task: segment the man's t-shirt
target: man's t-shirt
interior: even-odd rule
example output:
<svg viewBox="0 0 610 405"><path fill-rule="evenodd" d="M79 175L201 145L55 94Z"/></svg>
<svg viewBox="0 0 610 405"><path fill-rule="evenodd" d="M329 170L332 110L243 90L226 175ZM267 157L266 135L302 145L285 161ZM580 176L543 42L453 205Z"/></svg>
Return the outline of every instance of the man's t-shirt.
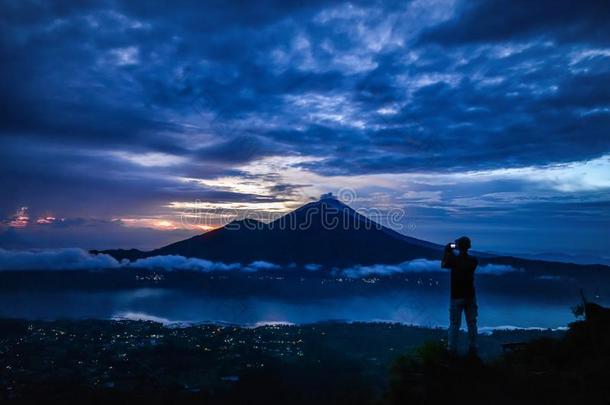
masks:
<svg viewBox="0 0 610 405"><path fill-rule="evenodd" d="M475 296L474 281L474 273L478 264L478 260L474 257L469 255L454 255L453 253L449 253L445 258L443 267L451 269L451 299L473 298Z"/></svg>

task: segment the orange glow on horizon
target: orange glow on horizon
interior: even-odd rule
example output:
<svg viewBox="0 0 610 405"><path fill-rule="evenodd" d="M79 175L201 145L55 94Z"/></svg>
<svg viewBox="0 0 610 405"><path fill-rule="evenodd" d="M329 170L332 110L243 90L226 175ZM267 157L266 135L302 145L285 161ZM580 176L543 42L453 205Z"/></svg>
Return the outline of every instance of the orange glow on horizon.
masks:
<svg viewBox="0 0 610 405"><path fill-rule="evenodd" d="M161 220L154 223L154 224L156 227L165 228L176 228L174 224L169 221L165 220Z"/></svg>
<svg viewBox="0 0 610 405"><path fill-rule="evenodd" d="M13 228L22 228L26 227L29 223L28 207L23 206L14 215L9 222L9 226Z"/></svg>
<svg viewBox="0 0 610 405"><path fill-rule="evenodd" d="M50 224L54 222L55 222L56 218L52 216L48 216L44 217L41 217L36 220L36 223L39 224L43 225L46 224Z"/></svg>
<svg viewBox="0 0 610 405"><path fill-rule="evenodd" d="M172 231L180 229L189 230L194 230L207 232L218 228L219 227L206 224L187 224L169 219L151 218L114 218L113 221L119 221L123 226L130 227L148 228L165 231Z"/></svg>

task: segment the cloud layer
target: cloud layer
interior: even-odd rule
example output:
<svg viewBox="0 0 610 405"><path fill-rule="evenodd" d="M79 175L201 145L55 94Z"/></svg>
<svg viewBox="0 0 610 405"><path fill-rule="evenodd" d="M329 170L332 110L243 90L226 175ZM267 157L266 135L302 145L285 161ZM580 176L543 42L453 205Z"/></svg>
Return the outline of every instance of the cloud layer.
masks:
<svg viewBox="0 0 610 405"><path fill-rule="evenodd" d="M395 265L381 265L381 264L369 266L356 266L344 269L338 272L350 278L358 278L372 276L389 276L397 274L419 273L426 272L434 272L447 273L447 269L442 269L440 261L421 259L417 259L408 261ZM511 272L522 271L509 265L486 264L478 267L476 271L478 274L499 275Z"/></svg>
<svg viewBox="0 0 610 405"><path fill-rule="evenodd" d="M227 264L216 262L212 262L207 260L194 258L187 258L183 256L171 255L165 256L155 256L137 260L132 263L123 263L124 267L155 269L162 269L168 271L178 270L201 271L203 272L218 271L237 270L241 268L241 265L237 263L231 264Z"/></svg>
<svg viewBox="0 0 610 405"><path fill-rule="evenodd" d="M120 262L108 255L104 254L93 255L84 250L76 248L61 249L31 250L20 251L0 249L0 271L33 271L56 270L83 270L129 268L154 269L169 271L194 271L205 272L228 271L238 271L253 272L283 269L280 265L264 261L255 261L249 264L212 262L207 260L174 255L155 256L137 260L133 262L124 261ZM372 276L387 276L404 273L439 272L447 272L440 267L440 262L423 259L417 259L394 265L386 265L358 266L342 269L335 269L336 274L352 278L356 278ZM503 274L508 272L521 271L509 265L500 265L488 264L477 268L477 274ZM307 264L304 269L311 272L323 271L324 267L317 264Z"/></svg>
<svg viewBox="0 0 610 405"><path fill-rule="evenodd" d="M204 272L227 271L242 271L251 272L282 269L279 265L263 261L255 261L249 264L212 262L207 260L174 255L156 256L141 259L131 262L126 261L119 262L110 255L102 254L91 254L83 249L75 248L59 249L15 250L0 249L0 271L33 271L56 270L90 270L128 268L157 269L167 271L197 271Z"/></svg>
<svg viewBox="0 0 610 405"><path fill-rule="evenodd" d="M120 263L110 256L105 254L97 255L92 255L82 249L74 248L65 248L67 249L16 251L0 249L0 271L13 270L68 270L101 269L116 268L120 267Z"/></svg>

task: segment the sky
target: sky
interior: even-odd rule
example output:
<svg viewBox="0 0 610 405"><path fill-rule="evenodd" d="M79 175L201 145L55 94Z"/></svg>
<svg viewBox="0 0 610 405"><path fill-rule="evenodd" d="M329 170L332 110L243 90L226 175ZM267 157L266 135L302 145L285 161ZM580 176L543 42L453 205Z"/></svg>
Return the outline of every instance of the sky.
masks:
<svg viewBox="0 0 610 405"><path fill-rule="evenodd" d="M0 248L153 248L212 229L240 216L276 217L330 191L363 212L374 210L397 231L442 244L466 233L479 250L513 253L565 253L608 257L610 216L610 7L602 1L526 0L412 0L373 2L263 0L255 2L219 1L33 1L9 0L0 2Z"/></svg>

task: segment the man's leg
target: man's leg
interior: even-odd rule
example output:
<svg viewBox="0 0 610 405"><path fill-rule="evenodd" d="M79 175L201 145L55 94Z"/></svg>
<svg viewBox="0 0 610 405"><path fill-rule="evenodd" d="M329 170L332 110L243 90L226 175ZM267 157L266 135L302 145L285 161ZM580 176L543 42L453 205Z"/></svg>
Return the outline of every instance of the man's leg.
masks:
<svg viewBox="0 0 610 405"><path fill-rule="evenodd" d="M464 305L464 299L451 299L450 304L450 322L448 330L448 345L447 350L452 353L457 353L458 336L461 323L462 312Z"/></svg>
<svg viewBox="0 0 610 405"><path fill-rule="evenodd" d="M464 308L468 331L469 351L476 353L478 349L477 342L477 324L478 308L475 296L472 299L466 300L465 306Z"/></svg>

